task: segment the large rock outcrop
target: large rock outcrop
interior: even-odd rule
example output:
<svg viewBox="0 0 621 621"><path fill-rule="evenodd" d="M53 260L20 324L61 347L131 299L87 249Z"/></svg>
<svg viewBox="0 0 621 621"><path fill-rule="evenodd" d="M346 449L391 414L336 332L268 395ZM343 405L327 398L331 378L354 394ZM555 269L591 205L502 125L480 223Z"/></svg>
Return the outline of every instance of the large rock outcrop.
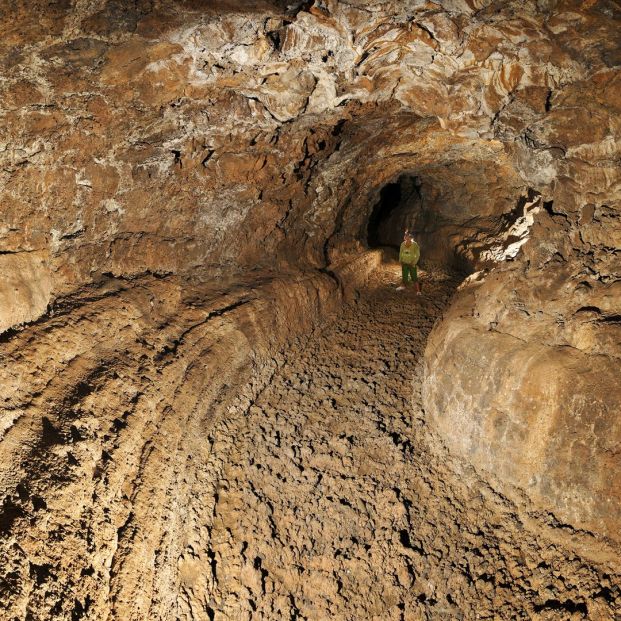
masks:
<svg viewBox="0 0 621 621"><path fill-rule="evenodd" d="M617 475L621 466L621 424L617 415L621 407L620 351L621 325L619 314L621 264L609 260L618 252L612 247L598 247L590 242L605 225L609 244L621 228L621 221L608 206L585 205L579 210L569 202L564 202L567 213L539 212L519 261L495 270L478 280L465 285L431 338L427 350L426 398L428 410L448 445L476 465L528 491L540 508L554 511L562 522L618 539L621 492Z"/></svg>

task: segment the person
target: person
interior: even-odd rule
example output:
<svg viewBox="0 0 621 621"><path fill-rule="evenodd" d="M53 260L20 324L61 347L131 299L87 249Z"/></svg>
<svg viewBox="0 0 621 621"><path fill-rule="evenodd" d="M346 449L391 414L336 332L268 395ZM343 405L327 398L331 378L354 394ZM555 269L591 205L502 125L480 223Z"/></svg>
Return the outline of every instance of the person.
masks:
<svg viewBox="0 0 621 621"><path fill-rule="evenodd" d="M399 291L404 289L408 284L409 279L414 283L417 295L421 293L417 272L417 266L420 256L420 249L418 245L414 240L413 235L406 229L404 236L404 240L400 247L399 259L402 269L402 284L396 289Z"/></svg>

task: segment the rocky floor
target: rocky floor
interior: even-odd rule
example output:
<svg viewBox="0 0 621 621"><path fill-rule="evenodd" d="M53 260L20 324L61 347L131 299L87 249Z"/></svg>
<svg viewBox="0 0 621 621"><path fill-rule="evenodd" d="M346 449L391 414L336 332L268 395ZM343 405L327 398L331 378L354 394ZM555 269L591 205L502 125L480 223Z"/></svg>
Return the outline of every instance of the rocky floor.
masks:
<svg viewBox="0 0 621 621"><path fill-rule="evenodd" d="M423 296L394 291L395 266L378 274L368 294L346 309L335 323L292 352L271 383L237 421L232 417L209 438L222 449L211 453L219 471L214 498L201 498L202 509L214 509L202 543L209 543L197 556L209 558L201 611L190 586L184 608L186 618L295 620L520 619L621 619L620 564L615 552L545 515L530 511L495 492L470 469L452 460L428 430L420 401L421 361L426 339L458 282L440 271L426 274Z"/></svg>

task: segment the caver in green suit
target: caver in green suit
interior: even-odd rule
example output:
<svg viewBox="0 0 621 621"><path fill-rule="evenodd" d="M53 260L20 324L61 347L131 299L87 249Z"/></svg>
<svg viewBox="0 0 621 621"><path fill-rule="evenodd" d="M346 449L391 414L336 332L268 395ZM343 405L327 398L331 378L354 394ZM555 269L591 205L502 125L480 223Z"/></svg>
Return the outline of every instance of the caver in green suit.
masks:
<svg viewBox="0 0 621 621"><path fill-rule="evenodd" d="M417 266L420 256L420 248L410 235L406 233L404 240L400 247L399 259L402 269L402 278L403 286L406 286L410 279L416 286L417 293L420 293L420 286L418 282L417 270Z"/></svg>

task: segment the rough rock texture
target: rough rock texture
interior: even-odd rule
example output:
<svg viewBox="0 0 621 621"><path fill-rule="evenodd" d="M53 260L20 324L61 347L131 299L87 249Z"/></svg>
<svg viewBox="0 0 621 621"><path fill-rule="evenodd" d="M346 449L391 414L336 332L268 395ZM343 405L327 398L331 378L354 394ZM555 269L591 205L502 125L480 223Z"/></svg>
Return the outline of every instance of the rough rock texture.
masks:
<svg viewBox="0 0 621 621"><path fill-rule="evenodd" d="M422 353L426 337L456 282L441 272L425 273L425 298L390 291L391 267L372 282L369 295L347 310L332 328L292 342L288 354L255 359L255 381L243 384L245 352L238 349L240 325L247 345L260 339L256 301L228 299L229 308L213 309L210 318L183 315L161 326L160 342L150 344L151 356L144 356L142 322L136 318L151 302L149 279L141 283L141 292L109 286L125 312L110 314L126 348L121 365L111 350L97 344L89 355L76 356L82 324L92 322L103 303L90 305L88 316L72 310L77 322L69 336L61 316L41 324L40 348L54 355L58 350L45 342L62 340L74 362L58 373L62 361L50 360L45 365L55 377L40 396L48 403L42 438L30 440L29 470L21 475L16 495L3 506L2 612L9 619L251 619L429 619L456 618L613 619L621 601L618 549L602 546L592 535L568 530L521 499L512 502L447 453L427 425L421 403ZM29 430L16 425L3 443L3 463L25 443L5 441ZM283 304L288 292L273 282L274 303ZM228 362L226 375L209 367L215 356ZM63 390L70 378L77 391L68 397ZM271 324L269 334L283 332L281 324ZM111 347L110 334L100 335L101 341ZM190 295L193 304L200 302L195 289ZM178 292L172 285L170 299L177 300Z"/></svg>
<svg viewBox="0 0 621 621"><path fill-rule="evenodd" d="M337 246L356 244L381 186L408 170L421 178L429 207L440 224L466 225L472 233L484 230L492 234L529 186L551 193L550 185L565 177L592 194L590 201L611 200L618 134L617 9L615 2L511 3L324 2L287 12L269 3L175 3L141 0L128 6L112 0L74 3L64 0L45 10L47 28L42 28L36 2L3 8L1 111L3 121L1 190L4 213L0 240L4 252L45 252L51 300L102 273L128 275L209 269L214 275L257 264L273 265L273 261L324 266L326 240ZM455 247L469 231L447 228ZM23 315L4 311L7 322L23 322ZM257 252L255 237L262 239L262 252Z"/></svg>
<svg viewBox="0 0 621 621"><path fill-rule="evenodd" d="M511 264L465 286L431 339L427 349L426 403L436 425L454 450L501 478L525 488L541 506L552 508L561 520L580 528L592 530L620 540L621 487L617 479L621 466L621 324L618 305L621 298L621 262L607 261L619 251L613 248L600 250L604 260L598 260L598 250L587 241L590 229L600 227L610 210L595 208L592 222L572 234L570 216L539 213L529 242L523 248L524 263ZM621 225L621 218L608 218L609 234Z"/></svg>
<svg viewBox="0 0 621 621"><path fill-rule="evenodd" d="M213 448L209 430L235 399L251 399L270 377L276 363L274 356L286 336L312 331L317 318L333 313L340 299L332 278L301 274L262 282L237 283L221 291L208 284L148 276L128 282L112 278L56 308L52 316L10 339L3 347L3 416L0 431L0 489L4 490L0 514L0 618L5 619L139 619L174 618L179 592L179 560L187 551L187 538L201 525L191 523L190 516L205 521L199 510L189 513L194 501L204 493L197 481Z"/></svg>
<svg viewBox="0 0 621 621"><path fill-rule="evenodd" d="M0 303L2 382L0 419L0 604L12 619L173 618L177 610L199 610L210 619L205 576L191 590L194 554L203 561L208 549L190 550L180 532L209 541L201 511L215 501L209 457L230 441L225 421L246 408L270 378L287 337L305 334L355 294L376 257L359 259L369 237L369 219L385 185L416 178L421 200L396 206L390 231L413 219L425 256L476 273L462 287L434 329L425 353L423 405L430 427L447 445L457 463L470 464L500 493L532 513L524 546L553 553L533 542L548 526L564 532L568 563L587 556L598 567L621 533L621 499L615 475L621 470L620 289L621 8L616 0L439 0L317 0L313 2L121 0L20 0L0 4ZM553 581L548 599L528 596L530 615L600 615L595 600L610 608L619 598L610 579L619 557L601 575L600 595L576 565L551 565L555 579L572 571L567 588ZM500 527L503 509L486 511L484 524ZM528 581L548 566L524 571ZM514 554L503 544L498 559Z"/></svg>
<svg viewBox="0 0 621 621"><path fill-rule="evenodd" d="M513 503L447 454L427 427L420 400L421 360L427 335L455 282L442 272L425 273L425 297L416 301L412 292L391 292L392 269L371 283L371 292L302 350L290 349L295 358L283 367L247 411L222 421L224 445L211 455L210 470L220 472L208 504L210 517L202 536L194 535L184 560L186 603L194 618L231 619L326 619L394 621L421 619L613 619L621 608L621 575L616 548L603 549L588 534L565 531L548 516L534 513L523 499ZM196 593L206 593L202 610L196 603Z"/></svg>

